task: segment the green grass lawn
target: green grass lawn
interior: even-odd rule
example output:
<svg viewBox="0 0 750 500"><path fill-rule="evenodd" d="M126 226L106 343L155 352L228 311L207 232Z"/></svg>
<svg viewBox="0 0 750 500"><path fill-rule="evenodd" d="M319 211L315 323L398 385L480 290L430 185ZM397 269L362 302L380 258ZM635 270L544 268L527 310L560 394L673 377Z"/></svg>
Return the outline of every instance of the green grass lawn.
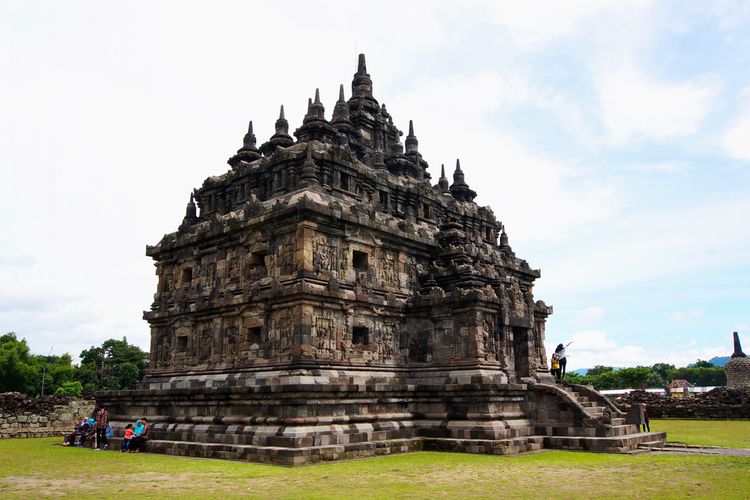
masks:
<svg viewBox="0 0 750 500"><path fill-rule="evenodd" d="M690 444L738 448L750 448L750 421L745 420L729 421L672 420L651 420L651 431L666 431L668 441L675 441Z"/></svg>
<svg viewBox="0 0 750 500"><path fill-rule="evenodd" d="M553 451L506 457L426 452L291 468L206 459L193 459L151 454L129 454L62 447L58 438L0 440L0 498L24 498L45 496L162 498L169 497L198 498L387 498L464 497L507 498L631 498L636 497L683 498L687 496L709 498L747 498L750 491L750 457L654 454L616 455ZM704 422L704 435L713 435L716 422Z"/></svg>

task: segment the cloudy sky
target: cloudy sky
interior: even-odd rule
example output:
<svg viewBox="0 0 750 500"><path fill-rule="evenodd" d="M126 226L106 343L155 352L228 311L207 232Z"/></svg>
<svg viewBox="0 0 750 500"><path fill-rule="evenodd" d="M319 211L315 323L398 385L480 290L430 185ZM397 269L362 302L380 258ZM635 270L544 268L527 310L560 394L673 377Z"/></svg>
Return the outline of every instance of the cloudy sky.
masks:
<svg viewBox="0 0 750 500"><path fill-rule="evenodd" d="M543 271L534 293L555 307L547 331L548 346L571 340L569 369L605 364L628 366L665 361L679 365L731 352L731 332L737 330L750 347L750 5L746 2L599 1L501 2L165 2L0 1L0 332L15 331L38 353L80 353L81 349L117 336L148 348L148 328L140 316L150 305L156 284L153 267L143 251L179 225L190 191L207 177L227 171L226 159L240 146L248 120L252 119L260 142L271 136L279 105L284 103L292 130L300 124L308 99L318 86L329 117L341 82L348 91L358 52L365 52L376 95L403 130L413 118L422 153L436 178L442 162L451 168L458 156L479 203L491 206L506 226L515 252Z"/></svg>

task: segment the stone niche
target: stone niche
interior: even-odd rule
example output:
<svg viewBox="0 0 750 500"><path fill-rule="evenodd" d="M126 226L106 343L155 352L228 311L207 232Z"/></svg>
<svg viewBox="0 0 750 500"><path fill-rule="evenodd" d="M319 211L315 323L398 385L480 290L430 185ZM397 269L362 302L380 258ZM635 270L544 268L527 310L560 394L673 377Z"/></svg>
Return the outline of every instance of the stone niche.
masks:
<svg viewBox="0 0 750 500"><path fill-rule="evenodd" d="M553 308L533 299L533 283L541 274L514 254L503 226L490 208L477 205L458 160L450 182L443 167L435 184L422 156L411 121L405 141L386 108L375 99L364 56L360 57L348 101L342 88L329 120L317 93L293 139L282 108L273 136L259 147L251 125L227 172L209 177L192 193L180 228L145 251L154 261L159 282L151 309L143 314L151 329L150 369L136 391L99 393L98 399L110 408L116 429L138 417L147 415L155 428L150 450L181 455L221 457L284 464L295 464L424 449L504 454L550 447L626 452L645 440L658 441L663 435L641 435L604 397L594 391L554 382L548 371L544 346L545 322Z"/></svg>

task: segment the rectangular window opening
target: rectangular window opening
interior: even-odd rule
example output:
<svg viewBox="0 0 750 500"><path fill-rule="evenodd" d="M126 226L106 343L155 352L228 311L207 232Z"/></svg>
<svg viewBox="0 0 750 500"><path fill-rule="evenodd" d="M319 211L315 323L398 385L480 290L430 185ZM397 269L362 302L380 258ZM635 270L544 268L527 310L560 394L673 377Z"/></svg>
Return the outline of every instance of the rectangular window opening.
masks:
<svg viewBox="0 0 750 500"><path fill-rule="evenodd" d="M342 172L340 175L340 189L348 191L349 189L349 175L345 173Z"/></svg>
<svg viewBox="0 0 750 500"><path fill-rule="evenodd" d="M256 251L251 253L251 263L253 267L260 267L265 266L265 258L267 254L266 250Z"/></svg>
<svg viewBox="0 0 750 500"><path fill-rule="evenodd" d="M192 268L187 267L182 269L181 281L184 286L189 286L192 280Z"/></svg>
<svg viewBox="0 0 750 500"><path fill-rule="evenodd" d="M178 337L177 338L177 351L180 352L187 352L188 338L187 336L180 336Z"/></svg>
<svg viewBox="0 0 750 500"><path fill-rule="evenodd" d="M369 329L366 327L353 327L352 342L354 344L366 345L369 344Z"/></svg>
<svg viewBox="0 0 750 500"><path fill-rule="evenodd" d="M379 197L380 205L382 210L387 210L388 208L388 193L385 191L379 191Z"/></svg>
<svg viewBox="0 0 750 500"><path fill-rule="evenodd" d="M354 269L358 271L366 271L368 268L368 253L354 250L353 255L352 261Z"/></svg>
<svg viewBox="0 0 750 500"><path fill-rule="evenodd" d="M260 344L261 338L262 329L259 325L258 327L252 327L248 329L248 339L251 344Z"/></svg>
<svg viewBox="0 0 750 500"><path fill-rule="evenodd" d="M431 218L430 209L430 207L427 203L423 204L423 217L427 219Z"/></svg>

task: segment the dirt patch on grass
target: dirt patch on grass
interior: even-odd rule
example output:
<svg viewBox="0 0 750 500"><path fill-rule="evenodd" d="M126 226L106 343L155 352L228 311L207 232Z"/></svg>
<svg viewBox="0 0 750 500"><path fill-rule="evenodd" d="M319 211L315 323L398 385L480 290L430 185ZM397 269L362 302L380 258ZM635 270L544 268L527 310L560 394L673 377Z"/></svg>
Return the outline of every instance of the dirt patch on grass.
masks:
<svg viewBox="0 0 750 500"><path fill-rule="evenodd" d="M0 486L4 493L24 493L31 494L32 490L35 496L39 495L47 497L53 497L62 496L68 494L73 490L77 490L94 491L93 485L83 483L79 480L73 479L54 479L46 477L42 475L34 475L32 476L11 476L0 479Z"/></svg>

